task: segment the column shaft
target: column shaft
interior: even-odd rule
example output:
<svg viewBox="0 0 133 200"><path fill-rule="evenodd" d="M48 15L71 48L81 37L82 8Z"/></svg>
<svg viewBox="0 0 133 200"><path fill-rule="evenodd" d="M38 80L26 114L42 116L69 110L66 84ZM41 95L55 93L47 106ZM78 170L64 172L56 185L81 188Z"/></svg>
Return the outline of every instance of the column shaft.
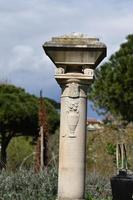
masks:
<svg viewBox="0 0 133 200"><path fill-rule="evenodd" d="M79 200L84 199L85 181L85 160L86 138L86 113L87 107L86 90L85 92L82 85L82 90L81 88L81 84L80 86L75 83L71 83L68 89L68 85L66 85L61 98L61 115L60 136L59 159L59 169L58 192L58 199L61 200Z"/></svg>

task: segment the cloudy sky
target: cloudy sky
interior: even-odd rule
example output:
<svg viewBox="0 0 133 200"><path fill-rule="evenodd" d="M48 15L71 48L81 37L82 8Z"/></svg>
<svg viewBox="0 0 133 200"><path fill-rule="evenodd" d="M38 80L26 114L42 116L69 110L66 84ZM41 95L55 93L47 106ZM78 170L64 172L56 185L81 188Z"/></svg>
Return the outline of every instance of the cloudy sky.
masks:
<svg viewBox="0 0 133 200"><path fill-rule="evenodd" d="M0 81L6 80L18 86L24 87L27 91L38 95L40 89L43 89L43 95L59 101L60 89L53 77L54 73L54 66L51 61L47 58L42 49L42 45L45 41L49 40L54 36L62 35L74 32L79 32L87 34L91 37L97 37L107 45L108 51L107 60L111 54L118 49L120 44L124 41L127 35L133 33L133 0L60 0L0 0ZM91 110L91 116L96 116Z"/></svg>

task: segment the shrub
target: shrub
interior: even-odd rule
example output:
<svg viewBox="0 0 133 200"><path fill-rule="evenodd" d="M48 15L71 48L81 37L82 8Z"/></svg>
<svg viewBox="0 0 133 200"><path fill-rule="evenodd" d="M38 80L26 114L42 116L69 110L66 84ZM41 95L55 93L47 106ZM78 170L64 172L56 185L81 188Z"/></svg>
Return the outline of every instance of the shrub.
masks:
<svg viewBox="0 0 133 200"><path fill-rule="evenodd" d="M0 174L0 199L3 200L26 200L24 199L33 200L52 200L56 199L57 189L57 174L54 168L53 168L46 171L41 171L40 173L36 174L35 174L33 170L28 170L30 171L25 170L21 170L16 172L17 173L8 173L4 171Z"/></svg>
<svg viewBox="0 0 133 200"><path fill-rule="evenodd" d="M0 175L0 200L26 200L24 199L31 200L55 200L57 196L57 171L55 166L44 171L39 172L41 173L36 173L35 174L33 170L19 170L14 173L13 172L9 172L3 171ZM92 175L87 175L86 184L86 200L110 200L110 185L108 180L96 174L90 174Z"/></svg>
<svg viewBox="0 0 133 200"><path fill-rule="evenodd" d="M94 173L87 175L86 180L86 200L111 200L111 192L110 183L108 179L103 177L103 176L100 175L95 173Z"/></svg>

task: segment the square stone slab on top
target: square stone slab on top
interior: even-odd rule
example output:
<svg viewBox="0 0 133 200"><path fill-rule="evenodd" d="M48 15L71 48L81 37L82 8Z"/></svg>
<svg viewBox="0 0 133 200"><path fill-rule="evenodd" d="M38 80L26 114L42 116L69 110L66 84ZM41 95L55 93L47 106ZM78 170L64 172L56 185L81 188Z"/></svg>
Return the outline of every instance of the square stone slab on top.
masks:
<svg viewBox="0 0 133 200"><path fill-rule="evenodd" d="M97 65L101 62L106 55L106 48L105 44L101 43L98 38L89 38L88 36L81 34L73 33L75 34L66 35L59 37L53 37L51 41L44 43L43 48L46 53L50 58L56 66L57 68L60 67L66 68L66 72L64 73L73 72L78 72L77 70L79 67L79 72L81 72L84 65L86 68L87 66L92 69L95 69Z"/></svg>

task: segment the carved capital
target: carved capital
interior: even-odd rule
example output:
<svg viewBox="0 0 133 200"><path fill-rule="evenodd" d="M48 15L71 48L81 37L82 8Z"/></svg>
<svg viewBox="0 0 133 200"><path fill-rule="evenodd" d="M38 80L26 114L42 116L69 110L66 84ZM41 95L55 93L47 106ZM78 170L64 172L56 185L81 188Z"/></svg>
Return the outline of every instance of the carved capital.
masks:
<svg viewBox="0 0 133 200"><path fill-rule="evenodd" d="M73 83L68 83L63 85L65 86L62 86L62 97L66 97L75 98L82 97L87 98L87 90L88 86L87 85L83 85L79 83L71 82Z"/></svg>
<svg viewBox="0 0 133 200"><path fill-rule="evenodd" d="M55 69L55 74L57 75L61 74L65 74L65 67L59 67Z"/></svg>
<svg viewBox="0 0 133 200"><path fill-rule="evenodd" d="M65 96L72 98L78 98L80 94L80 88L78 83L73 82L71 83L66 84L64 88L63 87L62 97L66 97Z"/></svg>
<svg viewBox="0 0 133 200"><path fill-rule="evenodd" d="M70 83L69 84L69 97L74 98L80 97L79 96L79 84L74 82Z"/></svg>
<svg viewBox="0 0 133 200"><path fill-rule="evenodd" d="M88 66L83 66L83 72L86 76L87 75L91 77L94 77L94 70L89 68Z"/></svg>

